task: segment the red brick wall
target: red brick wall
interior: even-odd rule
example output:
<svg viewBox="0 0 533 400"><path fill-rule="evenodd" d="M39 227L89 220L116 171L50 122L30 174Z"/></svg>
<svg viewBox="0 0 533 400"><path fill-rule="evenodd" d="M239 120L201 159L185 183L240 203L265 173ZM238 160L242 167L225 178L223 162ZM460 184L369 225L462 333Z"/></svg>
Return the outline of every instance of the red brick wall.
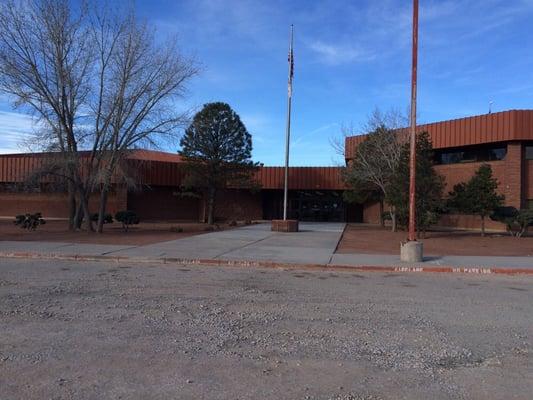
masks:
<svg viewBox="0 0 533 400"><path fill-rule="evenodd" d="M512 206L516 208L522 208L524 204L523 197L523 187L524 173L522 151L522 144L519 142L508 143L507 150L507 154L505 160L505 169L504 192L506 205Z"/></svg>
<svg viewBox="0 0 533 400"><path fill-rule="evenodd" d="M506 204L516 206L517 197L516 193L520 193L520 181L517 182L517 171L521 158L516 159L521 153L517 153L517 148L513 147L507 155L506 160L489 162L493 171L493 175L499 182L499 192L506 195ZM445 177L445 184L444 195L447 196L449 192L453 190L453 186L459 183L468 181L471 178L482 163L460 163L458 164L439 165L435 166L436 172ZM480 229L480 217L469 215L444 215L439 222L440 226L459 227L469 229ZM365 205L363 215L363 222L368 223L375 224L379 223L379 203L372 203L374 204ZM505 228L502 224L488 220L487 219L486 224L487 229L498 230L504 230ZM533 164L532 162L530 176L532 181L531 188L531 198L533 198Z"/></svg>
<svg viewBox="0 0 533 400"><path fill-rule="evenodd" d="M438 225L444 227L456 227L466 229L478 230L481 229L481 217L473 215L448 214L441 216ZM498 231L505 231L506 227L504 224L490 220L490 218L485 218L485 227L487 230Z"/></svg>
<svg viewBox="0 0 533 400"><path fill-rule="evenodd" d="M201 199L189 197L181 197L176 195L176 188L167 186L154 186L152 187L143 189L142 191L132 191L128 193L127 198L128 209L136 212L141 220L180 220L199 221L199 210Z"/></svg>
<svg viewBox="0 0 533 400"><path fill-rule="evenodd" d="M363 213L363 221L364 223L375 224L379 224L380 220L380 206L378 202L370 204L364 206ZM386 206L385 207L384 211L388 210Z"/></svg>
<svg viewBox="0 0 533 400"><path fill-rule="evenodd" d="M263 210L262 207L262 198L260 192L254 193L248 190L238 190L228 189L230 190L218 191L215 207L215 219L220 220L243 220L247 219L254 220L262 219Z"/></svg>
<svg viewBox="0 0 533 400"><path fill-rule="evenodd" d="M505 196L505 204L509 206L520 208L524 207L526 194L529 194L529 187L533 187L533 183L528 185L529 176L533 181L533 168L531 174L528 167L524 168L522 145L518 143L509 143L505 160L489 162L493 171L493 176L497 179L499 184L498 191ZM439 165L435 167L436 171L440 174L445 177L446 188L445 189L445 195L452 190L455 184L468 181L482 163L463 163L461 164Z"/></svg>
<svg viewBox="0 0 533 400"><path fill-rule="evenodd" d="M5 193L0 193L0 216L5 217L13 217L18 214L41 212L44 218L68 218L69 211L67 197L65 193ZM114 193L110 194L107 204L107 212L113 214L118 211L125 208L125 202L123 192L119 191L119 193ZM90 212L93 213L98 212L99 198L98 194L91 196L89 204Z"/></svg>
<svg viewBox="0 0 533 400"><path fill-rule="evenodd" d="M462 182L466 182L470 179L483 163L479 162L473 163L463 163L443 165L439 165L435 166L436 172L445 178L445 184L444 195L447 196L449 192L453 190L453 186ZM506 176L506 161L499 161L487 162L492 166L493 176L499 181L499 191L505 195L504 187Z"/></svg>
<svg viewBox="0 0 533 400"><path fill-rule="evenodd" d="M525 200L533 200L533 160L527 160L525 161L524 162L524 186L523 191Z"/></svg>

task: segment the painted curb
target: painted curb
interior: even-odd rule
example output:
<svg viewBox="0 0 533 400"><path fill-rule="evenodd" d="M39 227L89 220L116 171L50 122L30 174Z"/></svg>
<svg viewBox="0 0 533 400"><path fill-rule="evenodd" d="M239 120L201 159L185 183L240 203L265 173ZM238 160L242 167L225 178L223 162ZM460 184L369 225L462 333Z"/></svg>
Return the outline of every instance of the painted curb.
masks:
<svg viewBox="0 0 533 400"><path fill-rule="evenodd" d="M381 266L371 265L312 264L274 262L274 261L240 260L206 259L196 258L192 259L167 257L155 258L132 257L120 256L66 254L48 253L14 252L0 252L0 258L12 258L35 259L81 261L104 261L120 263L128 262L139 263L164 264L193 265L224 267L259 268L290 269L305 269L327 271L366 272L389 272L412 273L444 273L477 274L533 275L533 268L501 267L488 267L482 266L472 267L450 266L419 266L397 265L385 265Z"/></svg>

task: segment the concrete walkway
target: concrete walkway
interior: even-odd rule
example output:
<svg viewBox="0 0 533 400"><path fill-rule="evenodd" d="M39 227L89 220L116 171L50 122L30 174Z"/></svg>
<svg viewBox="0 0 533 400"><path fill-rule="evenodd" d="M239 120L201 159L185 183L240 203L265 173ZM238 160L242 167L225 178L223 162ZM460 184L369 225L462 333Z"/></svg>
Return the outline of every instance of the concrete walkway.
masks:
<svg viewBox="0 0 533 400"><path fill-rule="evenodd" d="M111 255L131 257L168 257L173 258L241 260L268 261L290 263L301 263L328 264L342 235L344 224L338 223L301 223L299 233L286 233L272 232L269 224L258 224L230 230L199 235L181 239L133 248L115 250Z"/></svg>
<svg viewBox="0 0 533 400"><path fill-rule="evenodd" d="M258 224L225 231L207 233L176 240L141 246L119 245L82 244L47 242L0 241L0 256L57 257L72 257L76 258L101 257L108 259L124 259L132 261L167 262L174 260L208 261L220 264L226 262L257 264L284 265L335 267L351 267L365 269L383 268L390 270L452 272L474 272L489 273L491 268L506 271L516 270L522 273L533 273L533 257L504 257L462 256L427 257L423 263L415 264L405 264L400 261L399 256L391 255L357 254L336 254L335 250L342 235L345 223L300 223L301 232L295 233L280 233L270 231L270 224Z"/></svg>
<svg viewBox="0 0 533 400"><path fill-rule="evenodd" d="M0 253L26 253L50 255L73 256L81 255L126 257L134 259L155 258L204 259L239 260L269 261L286 263L315 264L329 264L344 230L344 223L300 223L301 232L295 233L286 233L272 232L269 224L263 224L251 225L235 229L192 236L186 238L142 246L122 245L83 244L53 242L0 241Z"/></svg>

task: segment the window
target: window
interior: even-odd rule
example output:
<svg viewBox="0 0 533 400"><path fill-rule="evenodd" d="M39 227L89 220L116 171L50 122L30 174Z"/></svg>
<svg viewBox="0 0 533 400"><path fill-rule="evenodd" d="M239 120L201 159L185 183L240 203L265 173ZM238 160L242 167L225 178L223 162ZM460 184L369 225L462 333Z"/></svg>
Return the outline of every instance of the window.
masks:
<svg viewBox="0 0 533 400"><path fill-rule="evenodd" d="M505 158L507 150L505 145L492 145L490 146L483 145L479 146L472 146L455 149L447 149L435 151L435 164L449 164L475 162L492 161L502 160ZM533 160L533 145L531 151Z"/></svg>
<svg viewBox="0 0 533 400"><path fill-rule="evenodd" d="M533 145L526 145L525 148L525 159L528 160L533 160Z"/></svg>

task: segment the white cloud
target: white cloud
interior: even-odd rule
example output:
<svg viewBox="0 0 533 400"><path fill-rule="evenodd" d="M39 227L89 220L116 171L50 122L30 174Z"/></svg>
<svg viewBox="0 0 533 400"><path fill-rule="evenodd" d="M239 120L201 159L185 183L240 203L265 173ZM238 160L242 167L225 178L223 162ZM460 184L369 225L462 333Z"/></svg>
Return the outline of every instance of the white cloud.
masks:
<svg viewBox="0 0 533 400"><path fill-rule="evenodd" d="M31 116L24 114L13 112L0 111L0 153L13 153L25 151L24 146L24 141L30 137L34 131L35 123Z"/></svg>
<svg viewBox="0 0 533 400"><path fill-rule="evenodd" d="M241 115L241 119L249 131L263 130L269 127L271 121L268 117L262 114L258 113L248 114L246 113Z"/></svg>
<svg viewBox="0 0 533 400"><path fill-rule="evenodd" d="M309 48L315 52L319 57L321 62L331 65L337 65L354 62L362 62L374 60L376 56L375 54L354 46L341 45L328 43L318 40L309 44Z"/></svg>
<svg viewBox="0 0 533 400"><path fill-rule="evenodd" d="M337 122L333 122L319 127L310 131L306 131L298 135L294 135L294 137L291 144L294 146L302 145L306 145L310 143L316 144L316 137L312 140L307 142L303 139L307 139L308 137L312 137L321 132L333 130L331 129L336 128L337 131L340 126Z"/></svg>
<svg viewBox="0 0 533 400"><path fill-rule="evenodd" d="M258 144L263 146L267 146L275 141L274 137L276 132L282 132L280 129L276 128L272 119L268 116L262 113L256 113L245 113L240 115L241 119L252 136L252 138L254 145L254 150L258 150L255 144Z"/></svg>

